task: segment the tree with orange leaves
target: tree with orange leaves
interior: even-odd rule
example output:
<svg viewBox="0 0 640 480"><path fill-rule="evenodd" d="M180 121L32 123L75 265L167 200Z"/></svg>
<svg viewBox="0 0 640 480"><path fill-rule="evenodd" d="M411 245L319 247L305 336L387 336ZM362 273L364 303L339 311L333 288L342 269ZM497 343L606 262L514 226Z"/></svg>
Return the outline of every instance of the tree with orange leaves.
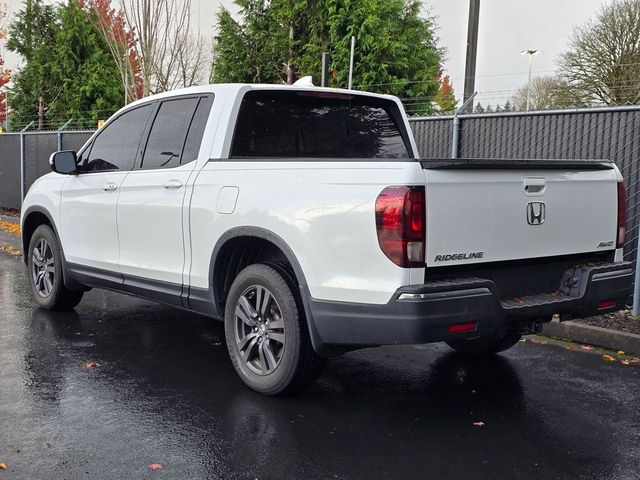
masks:
<svg viewBox="0 0 640 480"><path fill-rule="evenodd" d="M455 112L457 103L449 75L442 76L442 72L440 72L438 76L439 88L434 99L435 104L439 107L440 113L445 114L451 114Z"/></svg>
<svg viewBox="0 0 640 480"><path fill-rule="evenodd" d="M128 27L123 9L117 10L111 7L111 0L88 0L84 7L93 13L96 24L109 48L120 75L122 83L126 92L127 102L144 97L144 81L142 75L140 61L136 49L136 43L135 32Z"/></svg>
<svg viewBox="0 0 640 480"><path fill-rule="evenodd" d="M87 7L98 19L97 25L103 36L119 69L123 85L127 85L128 101L142 96L200 84L206 79L206 74L211 62L207 53L207 41L191 30L191 0L121 0L119 10L112 8L110 0L86 0Z"/></svg>

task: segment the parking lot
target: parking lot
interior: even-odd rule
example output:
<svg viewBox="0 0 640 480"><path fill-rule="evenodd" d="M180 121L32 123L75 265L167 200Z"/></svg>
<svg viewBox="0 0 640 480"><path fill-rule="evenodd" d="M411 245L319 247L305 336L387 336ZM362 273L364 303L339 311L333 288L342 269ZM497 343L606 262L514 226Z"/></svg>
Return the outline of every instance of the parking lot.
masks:
<svg viewBox="0 0 640 480"><path fill-rule="evenodd" d="M628 479L640 477L640 366L602 361L601 354L531 337L506 353L484 361L457 355L444 345L381 348L355 352L330 360L321 381L301 395L273 399L255 394L242 384L228 361L221 324L193 314L104 291L91 291L74 313L52 313L35 309L20 258L0 253L0 463L6 463L0 479L77 478L340 478L445 478Z"/></svg>

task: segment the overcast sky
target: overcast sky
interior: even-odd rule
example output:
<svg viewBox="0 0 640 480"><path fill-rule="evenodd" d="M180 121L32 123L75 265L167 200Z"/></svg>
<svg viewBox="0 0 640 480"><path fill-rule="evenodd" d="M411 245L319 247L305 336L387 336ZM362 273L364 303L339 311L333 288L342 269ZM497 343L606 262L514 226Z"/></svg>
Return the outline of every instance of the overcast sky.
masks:
<svg viewBox="0 0 640 480"><path fill-rule="evenodd" d="M528 66L526 57L519 54L524 49L540 49L543 53L535 57L533 67L534 75L552 74L559 54L566 48L573 26L582 24L597 13L603 3L611 0L481 0L476 89L479 93L479 100L484 104L504 103L518 87L526 83ZM448 50L444 71L451 76L456 94L461 96L463 90L468 10L469 0L424 0L425 10L438 17L440 45ZM214 30L215 14L222 5L235 11L232 0L192 0L194 12L202 33L211 36ZM18 0L10 0L11 10L19 9L22 2ZM8 66L15 67L16 57L8 56L7 60Z"/></svg>
<svg viewBox="0 0 640 480"><path fill-rule="evenodd" d="M517 88L526 83L528 72L528 58L519 54L524 49L542 49L542 54L535 56L533 62L533 76L553 74L558 56L565 49L574 25L582 24L595 16L605 2L601 0L481 0L476 75L476 89L483 104L503 103ZM445 71L451 76L456 93L461 96L463 89L469 0L429 0L424 2L426 7L431 9L432 15L438 16L440 45L448 49Z"/></svg>

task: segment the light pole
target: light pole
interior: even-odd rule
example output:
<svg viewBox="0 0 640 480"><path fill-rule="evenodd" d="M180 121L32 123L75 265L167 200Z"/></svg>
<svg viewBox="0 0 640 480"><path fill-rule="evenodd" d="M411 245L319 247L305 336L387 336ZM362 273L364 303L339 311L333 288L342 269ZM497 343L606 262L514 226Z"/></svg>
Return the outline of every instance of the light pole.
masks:
<svg viewBox="0 0 640 480"><path fill-rule="evenodd" d="M533 56L542 53L542 50L530 49L525 50L521 51L521 55L528 55L529 66L528 73L527 93L526 98L526 105L525 110L527 111L529 110L530 96L531 88L532 70L532 66Z"/></svg>

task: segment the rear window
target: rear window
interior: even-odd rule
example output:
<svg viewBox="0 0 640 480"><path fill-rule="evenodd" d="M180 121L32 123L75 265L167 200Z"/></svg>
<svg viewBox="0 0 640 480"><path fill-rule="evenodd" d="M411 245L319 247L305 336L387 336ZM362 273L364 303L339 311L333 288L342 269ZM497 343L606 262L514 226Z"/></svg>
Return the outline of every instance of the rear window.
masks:
<svg viewBox="0 0 640 480"><path fill-rule="evenodd" d="M400 112L396 104L388 100L356 95L314 92L268 91L249 91L243 98L236 126L231 152L232 158L381 158L402 159L413 158Z"/></svg>

